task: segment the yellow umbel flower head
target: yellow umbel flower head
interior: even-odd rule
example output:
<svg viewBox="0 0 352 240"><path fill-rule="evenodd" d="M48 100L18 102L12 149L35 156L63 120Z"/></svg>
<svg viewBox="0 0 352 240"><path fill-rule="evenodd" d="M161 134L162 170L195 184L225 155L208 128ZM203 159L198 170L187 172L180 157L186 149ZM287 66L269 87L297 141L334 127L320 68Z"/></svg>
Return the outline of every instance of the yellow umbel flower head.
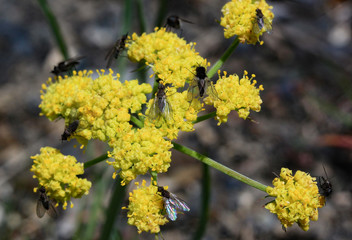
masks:
<svg viewBox="0 0 352 240"><path fill-rule="evenodd" d="M86 179L79 178L76 176L84 173L83 163L78 163L74 156L66 156L60 153L60 151L54 148L48 147L42 147L39 155L32 156L33 164L30 171L34 173L33 178L37 178L39 182L39 186L44 186L49 197L59 203L63 203L63 209L66 209L67 205L67 201L70 201L71 197L78 198L88 194L92 183ZM73 207L72 202L70 207ZM37 187L33 190L36 191Z"/></svg>
<svg viewBox="0 0 352 240"><path fill-rule="evenodd" d="M158 188L159 187L151 185L146 187L146 182L147 181L143 180L142 185L137 188L130 193L129 200L129 206L122 209L128 209L128 215L127 213L128 220L128 224L136 226L138 230L138 233L144 232L159 233L160 231L160 226L166 224L168 221L166 217L162 213L164 208L162 198L157 192ZM137 181L135 185L140 185Z"/></svg>
<svg viewBox="0 0 352 240"><path fill-rule="evenodd" d="M237 35L241 43L255 44L259 41L259 37L267 30L261 28L260 31L256 31L257 17L257 9L260 9L263 15L264 22L271 26L274 15L271 11L272 7L267 4L265 0L259 0L255 1L251 0L232 0L224 5L222 9L223 16L221 19L220 25L224 27L224 34L225 38L229 38L235 35Z"/></svg>
<svg viewBox="0 0 352 240"><path fill-rule="evenodd" d="M284 228L291 227L296 221L302 230L306 231L309 229L309 220L316 221L318 220L318 208L324 207L325 201L324 197L320 195L315 178L310 176L309 174L298 170L293 177L292 175L292 171L286 168L281 168L280 178L274 178L273 183L274 187L267 187L266 192L271 196L276 198L271 203L266 204L265 208L276 214Z"/></svg>
<svg viewBox="0 0 352 240"><path fill-rule="evenodd" d="M164 84L171 84L175 87L179 88L184 86L186 80L193 79L196 65L202 65L207 66L207 61L200 56L194 49L195 43L188 43L183 39L178 37L176 33L169 32L164 28L155 28L155 32L148 34L144 33L140 36L136 36L135 32L132 36L132 40L128 47L128 57L133 61L145 61L147 65L151 66L154 72L158 77L160 79L164 81Z"/></svg>
<svg viewBox="0 0 352 240"><path fill-rule="evenodd" d="M220 70L219 73L219 78L214 86L218 94L218 98L212 97L211 96L206 98L205 101L206 104L213 105L217 109L216 113L218 117L216 117L220 124L223 122L227 122L227 118L230 111L234 110L238 112L239 117L246 119L250 112L250 110L258 112L260 111L262 101L260 97L260 91L264 90L261 84L257 89L255 86L257 82L253 79L256 75L252 75L249 79L248 74L245 70L243 77L241 79L236 75L231 75L227 76L227 72L224 72L224 76L220 77Z"/></svg>
<svg viewBox="0 0 352 240"><path fill-rule="evenodd" d="M141 110L142 104L146 104L146 94L151 92L152 88L149 84L138 84L138 80L126 81L122 84L119 80L119 74L114 75L111 69L108 74L104 74L105 70L101 70L97 79L93 80L91 77L92 72L83 71L77 72L74 71L71 77L59 78L57 82L52 82L50 78L47 85L43 85L42 97L42 102L39 107L43 110L41 114L47 116L51 121L60 117L65 118L66 126L76 120L79 120L79 125L77 130L74 135L80 143L85 145L89 139L98 139L102 141L114 141L114 139L119 138L121 133L129 130L132 126L128 123L130 120L130 113L135 113Z"/></svg>
<svg viewBox="0 0 352 240"><path fill-rule="evenodd" d="M146 126L140 129L131 129L131 131L127 133L115 142L109 145L114 149L107 154L116 160L112 162L108 161L107 163L115 168L122 180L122 185L136 178L136 176L145 174L149 171L153 171L159 173L166 172L170 166L171 158L171 151L169 151L172 147L171 142L164 139L161 131L154 127L150 126ZM113 178L116 178L116 173L114 173Z"/></svg>

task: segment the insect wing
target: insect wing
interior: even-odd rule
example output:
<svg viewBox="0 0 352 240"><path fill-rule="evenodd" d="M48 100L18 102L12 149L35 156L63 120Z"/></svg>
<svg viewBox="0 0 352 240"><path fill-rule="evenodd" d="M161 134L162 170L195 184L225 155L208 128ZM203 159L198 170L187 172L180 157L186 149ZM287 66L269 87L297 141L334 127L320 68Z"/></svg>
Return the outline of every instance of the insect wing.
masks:
<svg viewBox="0 0 352 240"><path fill-rule="evenodd" d="M196 79L193 79L189 86L187 97L187 100L191 102L194 98L198 98L200 97L200 93L198 85L198 81L197 79L199 78L194 78Z"/></svg>
<svg viewBox="0 0 352 240"><path fill-rule="evenodd" d="M117 51L116 49L116 45L114 45L109 51L105 58L106 61L107 59L107 63L106 68L109 68L111 66L112 62L114 56L116 51Z"/></svg>
<svg viewBox="0 0 352 240"><path fill-rule="evenodd" d="M170 104L166 98L165 97L164 102L165 100L164 107L162 114L166 121L170 121L172 118L172 109Z"/></svg>
<svg viewBox="0 0 352 240"><path fill-rule="evenodd" d="M39 218L42 218L44 215L46 211L45 206L44 208L43 201L40 199L38 199L36 209L36 213Z"/></svg>
<svg viewBox="0 0 352 240"><path fill-rule="evenodd" d="M261 30L261 28L259 22L257 21L260 21L256 18L254 23L253 26L253 32L255 35L259 35Z"/></svg>
<svg viewBox="0 0 352 240"><path fill-rule="evenodd" d="M175 221L177 218L177 212L173 204L172 205L172 200L164 197L163 200L164 198L164 205L168 216L170 220Z"/></svg>
<svg viewBox="0 0 352 240"><path fill-rule="evenodd" d="M183 211L190 211L190 209L185 202L185 201L179 198L175 195L171 193L170 192L170 197L169 201L174 207L176 209Z"/></svg>
<svg viewBox="0 0 352 240"><path fill-rule="evenodd" d="M158 99L157 95L154 99L154 100L149 111L148 117L152 120L154 120L160 117L161 116L161 112L158 105L159 103L158 104Z"/></svg>
<svg viewBox="0 0 352 240"><path fill-rule="evenodd" d="M263 17L263 27L266 33L267 32L269 35L272 29L272 26L268 19L264 16Z"/></svg>
<svg viewBox="0 0 352 240"><path fill-rule="evenodd" d="M49 209L47 210L47 214L51 217L55 219L56 219L58 215L57 214L56 210L52 201L50 199L49 201Z"/></svg>
<svg viewBox="0 0 352 240"><path fill-rule="evenodd" d="M210 79L206 79L206 87L205 85L206 90L206 94L214 99L219 99L217 92L213 83Z"/></svg>

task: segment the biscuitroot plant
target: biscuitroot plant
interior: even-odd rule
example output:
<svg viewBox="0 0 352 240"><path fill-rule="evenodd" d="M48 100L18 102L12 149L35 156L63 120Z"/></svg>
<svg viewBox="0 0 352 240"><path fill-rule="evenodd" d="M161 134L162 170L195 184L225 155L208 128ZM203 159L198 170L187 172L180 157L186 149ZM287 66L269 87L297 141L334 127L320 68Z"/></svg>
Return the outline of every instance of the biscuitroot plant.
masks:
<svg viewBox="0 0 352 240"><path fill-rule="evenodd" d="M223 6L220 24L224 29L224 38L234 37L233 42L218 61L212 64L196 52L196 43L188 42L167 27L157 27L150 33L126 35L115 44L115 52L109 56L117 56L123 51L127 51L128 60L145 65L153 71L154 84L141 83L136 79L123 81L112 69L104 70L96 70L97 76L93 78L93 70L73 71L68 75L51 77L42 87L40 108L42 115L52 121L62 118L67 126L64 135L68 140L76 139L84 148L90 140L98 140L106 143L110 149L106 154L85 163L79 163L74 156L63 155L60 151L48 146L41 148L39 154L32 156L33 162L31 170L38 181L38 186L35 190L45 188L46 196L66 209L69 202L72 209L71 198L80 198L88 193L93 183L81 176L85 169L104 161L115 170L112 178L123 186L133 181L137 187L129 194L129 205L122 207L127 211L128 223L135 226L139 233L144 232L159 234L162 226L177 219L177 212L190 210L185 201L178 199L166 186L161 187L158 182L158 174L167 173L170 166L172 148L263 192L273 200L264 205L270 212L276 214L284 229L296 223L306 232L309 228L309 221L318 219L318 208L324 207L325 201L324 196L320 194L317 181L307 173L297 171L293 176L291 170L282 167L280 174L273 180L273 187L267 186L249 178L175 141L181 132L194 132L197 123L214 117L218 121L218 125L226 123L230 112L235 110L240 118L248 119L251 111L260 112L262 101L259 93L265 89L257 83L256 76L245 71L239 75L220 71L221 67L239 44L263 44L260 38L264 33L270 31L273 18L272 8L263 0L232 0ZM148 184L144 179L142 183L135 181L138 176L150 174L151 179ZM211 105L216 111L204 114L206 105ZM218 78L214 83L210 80L216 73ZM147 94L153 95L148 99Z"/></svg>

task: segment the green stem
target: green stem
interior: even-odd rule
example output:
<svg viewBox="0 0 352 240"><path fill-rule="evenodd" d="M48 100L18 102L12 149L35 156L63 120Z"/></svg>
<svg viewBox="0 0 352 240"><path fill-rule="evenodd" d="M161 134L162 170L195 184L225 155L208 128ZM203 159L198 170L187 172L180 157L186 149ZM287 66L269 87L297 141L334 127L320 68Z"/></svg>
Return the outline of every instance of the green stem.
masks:
<svg viewBox="0 0 352 240"><path fill-rule="evenodd" d="M174 142L172 142L173 146L174 149L179 151L189 156L193 157L202 162L226 174L246 184L265 192L265 190L267 186L249 178L225 166L191 149L181 145Z"/></svg>
<svg viewBox="0 0 352 240"><path fill-rule="evenodd" d="M140 120L132 115L131 114L131 119L130 117L131 122L132 122L139 128L143 128L144 127L144 123Z"/></svg>
<svg viewBox="0 0 352 240"><path fill-rule="evenodd" d="M68 53L67 46L62 35L59 25L56 19L56 18L48 5L46 0L38 0L38 2L42 10L46 16L49 22L49 24L54 35L56 41L62 54L66 61L67 58L68 60Z"/></svg>
<svg viewBox="0 0 352 240"><path fill-rule="evenodd" d="M201 209L202 208L201 212L200 221L197 229L194 236L194 240L201 240L205 232L209 216L209 212L210 194L211 180L210 175L209 166L205 164L201 164L203 165L203 172L202 191L202 195L201 199L202 203Z"/></svg>
<svg viewBox="0 0 352 240"><path fill-rule="evenodd" d="M142 0L138 0L136 1L137 7L137 11L139 23L140 31L142 33L146 32L146 23L143 11L143 5Z"/></svg>
<svg viewBox="0 0 352 240"><path fill-rule="evenodd" d="M163 22L166 16L167 10L167 6L168 0L159 0L159 4L158 15L155 23L154 26L161 27L163 26Z"/></svg>
<svg viewBox="0 0 352 240"><path fill-rule="evenodd" d="M108 153L104 154L96 158L85 163L84 164L84 169L86 169L94 165L107 159L108 158L108 154L106 154Z"/></svg>
<svg viewBox="0 0 352 240"><path fill-rule="evenodd" d="M106 212L105 217L106 215L105 223L103 227L102 235L101 235L100 239L104 240L109 239L112 231L115 220L117 217L121 209L121 206L125 196L126 188L127 185L123 186L120 185L121 180L119 177L115 183L115 188L112 196L110 200L109 206L106 210Z"/></svg>
<svg viewBox="0 0 352 240"><path fill-rule="evenodd" d="M227 60L237 47L239 43L239 40L237 36L236 37L232 43L229 47L220 58L212 67L207 73L208 77L211 78L213 77L218 70L222 67L223 63Z"/></svg>
<svg viewBox="0 0 352 240"><path fill-rule="evenodd" d="M212 112L202 116L197 117L197 119L193 122L191 123L195 124L214 117L216 116L216 111L214 111Z"/></svg>

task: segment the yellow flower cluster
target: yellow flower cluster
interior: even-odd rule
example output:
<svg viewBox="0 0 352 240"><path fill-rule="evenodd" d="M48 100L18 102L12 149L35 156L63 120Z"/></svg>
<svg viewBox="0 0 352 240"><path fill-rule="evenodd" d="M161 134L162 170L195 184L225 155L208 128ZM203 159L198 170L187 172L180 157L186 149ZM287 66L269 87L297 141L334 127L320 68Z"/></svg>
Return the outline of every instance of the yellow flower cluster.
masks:
<svg viewBox="0 0 352 240"><path fill-rule="evenodd" d="M248 74L245 70L243 77L241 79L236 75L231 75L227 76L227 72L224 72L224 76L220 77L220 70L219 73L219 78L214 86L218 95L218 98L212 97L210 96L205 99L205 103L214 106L217 110L217 117L216 117L220 124L227 121L228 114L233 110L237 111L240 117L245 119L249 116L250 110L256 111L260 111L262 101L260 97L260 91L265 90L261 84L257 89L255 86L257 81L253 79L256 76L254 75L249 79Z"/></svg>
<svg viewBox="0 0 352 240"><path fill-rule="evenodd" d="M102 141L112 141L121 136L118 134L129 130L131 127L129 123L130 117L129 112L134 113L142 109L141 105L146 103L146 94L151 92L151 87L148 83L139 85L137 80L122 82L118 81L119 73L114 76L112 70L108 74L104 75L105 70L101 70L97 79L93 80L91 76L92 72L83 71L77 72L73 71L73 76L63 78L59 77L57 82L53 82L50 78L47 85L43 84L43 89L41 97L42 101L39 107L42 109L42 115L47 116L51 121L60 117L64 117L67 125L75 120L79 120L79 127L74 135L80 143L84 145L91 139L98 139Z"/></svg>
<svg viewBox="0 0 352 240"><path fill-rule="evenodd" d="M292 226L296 221L302 230L306 231L309 229L309 220L316 221L318 218L318 208L324 207L325 201L324 197L319 195L319 191L315 179L308 174L298 170L293 177L292 175L292 171L286 168L281 168L280 178L274 178L273 183L274 187L267 187L266 192L271 196L275 197L275 200L267 204L265 208L276 214L284 228Z"/></svg>
<svg viewBox="0 0 352 240"><path fill-rule="evenodd" d="M88 194L92 183L86 179L79 178L76 176L84 173L84 168L82 163L78 163L74 156L66 156L61 154L59 150L49 147L42 147L39 155L32 156L33 164L30 171L34 173L33 178L37 178L39 182L39 186L44 186L49 197L60 203L63 203L63 209L66 209L67 205L67 201L70 201L71 197L78 198L82 197L83 194ZM70 207L73 207L72 202ZM36 191L37 187L33 190Z"/></svg>
<svg viewBox="0 0 352 240"><path fill-rule="evenodd" d="M154 233L160 233L160 226L166 224L168 221L166 217L162 213L164 208L162 198L157 192L158 187L151 185L147 187L144 179L141 185L131 193L130 191L129 202L129 206L122 209L128 209L128 224L136 226L138 230L138 233L141 233L142 231ZM135 185L139 185L138 181Z"/></svg>
<svg viewBox="0 0 352 240"><path fill-rule="evenodd" d="M259 37L263 34L264 30L262 29L259 34L254 32L253 30L255 26L257 17L256 13L256 9L260 9L265 17L271 26L274 15L271 11L272 7L267 4L265 0L259 0L255 1L251 0L232 0L224 5L222 9L223 16L221 19L220 25L224 27L224 34L225 38L229 38L235 35L237 35L241 43L255 44L259 41Z"/></svg>
<svg viewBox="0 0 352 240"><path fill-rule="evenodd" d="M154 72L158 77L159 79L163 80L164 84L171 84L176 88L184 87L186 79L187 80L193 79L196 66L207 66L207 61L200 56L194 49L195 43L191 43L187 44L185 40L178 37L177 34L171 32L167 32L165 28L155 28L155 32L148 34L144 33L140 36L134 33L128 47L128 56L131 61L137 61L145 60L147 65L151 66Z"/></svg>
<svg viewBox="0 0 352 240"><path fill-rule="evenodd" d="M109 153L109 157L113 157L116 161L112 162L108 162L108 164L113 166L123 180L121 183L123 185L136 178L136 176L145 174L150 170L159 173L166 172L170 166L171 158L171 151L169 151L172 147L171 142L164 139L161 131L154 127L146 126L140 129L132 129L111 145L113 147L113 151ZM116 177L116 173L114 173L114 178Z"/></svg>
<svg viewBox="0 0 352 240"><path fill-rule="evenodd" d="M161 118L155 122L147 120L146 123L148 125L150 121L163 131L164 135L170 139L176 139L179 131L194 131L192 122L197 118L198 112L202 110L202 105L197 98L191 104L187 100L187 91L177 92L177 88L183 88L186 81L191 82L195 76L194 74L197 66L208 66L207 61L200 56L194 49L194 43L188 43L179 37L174 33L165 31L165 28L156 28L154 32L149 34L143 33L140 37L134 33L128 47L128 56L133 61L138 61L145 60L147 65L151 66L160 81L165 85L172 84L166 90L167 100L172 110L171 122ZM148 109L146 112L147 116L154 101L152 97L148 104Z"/></svg>

